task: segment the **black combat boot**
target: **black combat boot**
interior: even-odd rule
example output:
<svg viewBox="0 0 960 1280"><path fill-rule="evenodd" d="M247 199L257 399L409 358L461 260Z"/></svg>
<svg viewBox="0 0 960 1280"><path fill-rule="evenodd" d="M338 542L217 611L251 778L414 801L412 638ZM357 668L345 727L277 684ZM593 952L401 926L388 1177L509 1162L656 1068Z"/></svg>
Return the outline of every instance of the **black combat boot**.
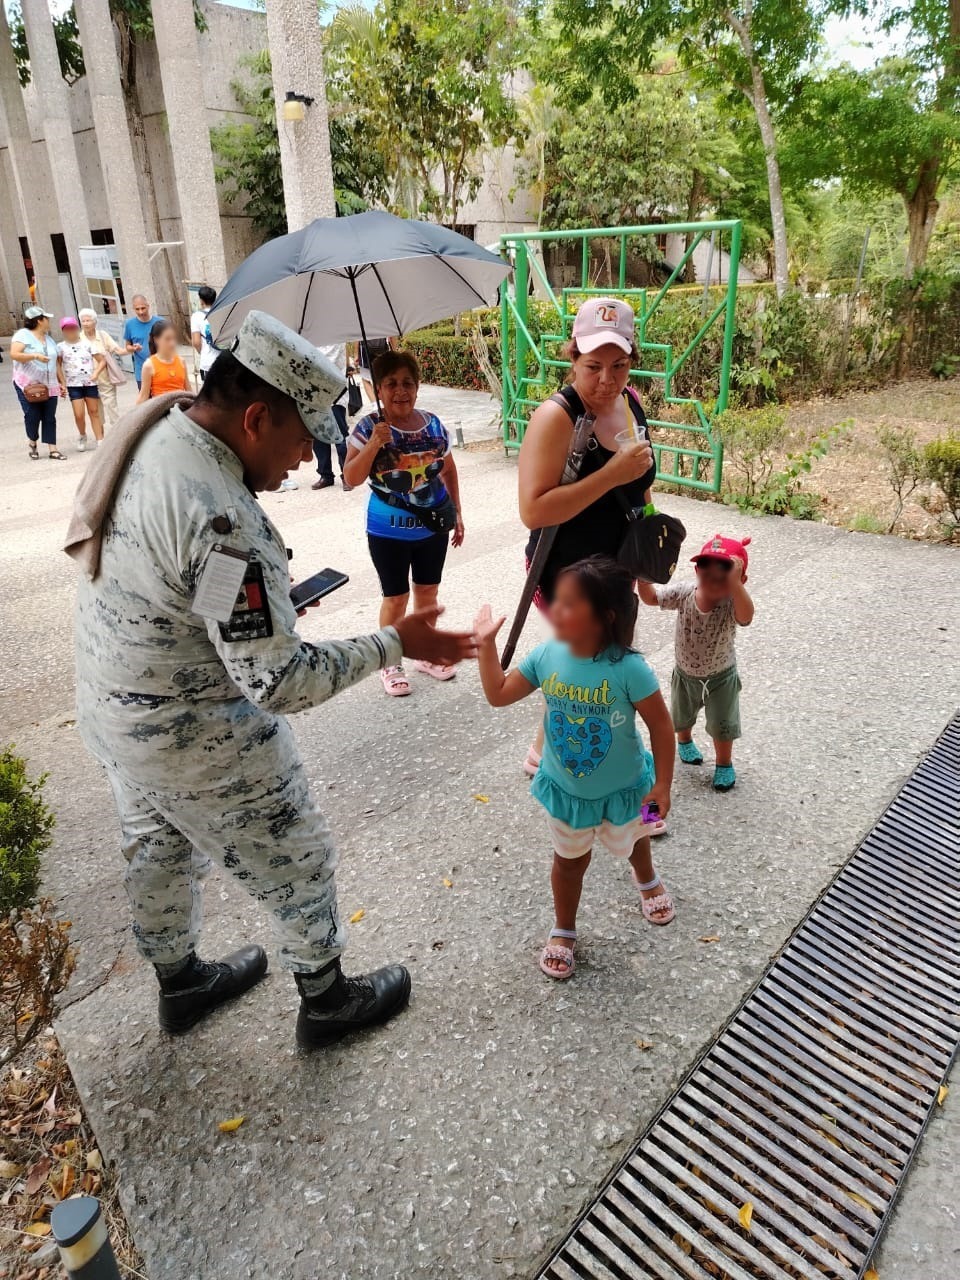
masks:
<svg viewBox="0 0 960 1280"><path fill-rule="evenodd" d="M366 975L346 977L342 974L339 958L316 974L295 975L302 999L296 1029L297 1044L305 1049L327 1046L358 1030L385 1022L406 1004L410 994L411 982L407 969L401 965L390 965ZM315 989L325 981L329 984L317 994Z"/></svg>
<svg viewBox="0 0 960 1280"><path fill-rule="evenodd" d="M218 962L202 961L192 954L185 966L172 976L158 976L161 988L159 999L159 1021L162 1030L175 1035L186 1032L204 1017L225 1002L249 990L263 977L267 969L267 953L258 945L247 945Z"/></svg>

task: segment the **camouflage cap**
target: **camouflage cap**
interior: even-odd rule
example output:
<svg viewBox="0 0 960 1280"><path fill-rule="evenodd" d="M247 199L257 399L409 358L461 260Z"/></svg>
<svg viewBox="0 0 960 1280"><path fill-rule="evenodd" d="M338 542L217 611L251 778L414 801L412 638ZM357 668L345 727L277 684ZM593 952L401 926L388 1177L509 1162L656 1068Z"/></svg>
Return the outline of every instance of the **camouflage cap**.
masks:
<svg viewBox="0 0 960 1280"><path fill-rule="evenodd" d="M251 310L243 321L231 350L240 363L296 402L305 426L312 436L320 442L337 443L342 437L330 407L345 389L346 381L340 371L305 338L263 311Z"/></svg>

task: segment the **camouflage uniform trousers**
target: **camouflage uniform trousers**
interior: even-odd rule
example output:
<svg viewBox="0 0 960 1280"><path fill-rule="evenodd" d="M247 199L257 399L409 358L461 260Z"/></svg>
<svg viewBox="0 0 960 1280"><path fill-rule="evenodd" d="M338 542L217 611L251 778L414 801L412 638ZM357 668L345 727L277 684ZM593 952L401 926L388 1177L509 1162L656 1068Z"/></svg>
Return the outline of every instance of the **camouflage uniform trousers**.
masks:
<svg viewBox="0 0 960 1280"><path fill-rule="evenodd" d="M338 914L335 875L338 858L327 821L315 804L287 722L279 719L277 736L258 753L256 776L225 777L223 783L197 791L156 789L122 776L115 766L107 769L120 819L123 851L127 861L125 885L134 919L134 933L140 953L151 963L176 963L198 947L202 918L202 883L215 860L272 913L282 967L295 972L311 972L338 957L346 939Z"/></svg>

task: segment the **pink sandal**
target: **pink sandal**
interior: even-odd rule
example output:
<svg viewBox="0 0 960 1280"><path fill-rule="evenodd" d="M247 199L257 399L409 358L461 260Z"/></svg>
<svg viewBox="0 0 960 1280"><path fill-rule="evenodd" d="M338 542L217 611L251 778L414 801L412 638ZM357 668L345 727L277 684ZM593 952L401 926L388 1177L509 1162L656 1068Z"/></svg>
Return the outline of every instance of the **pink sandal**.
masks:
<svg viewBox="0 0 960 1280"><path fill-rule="evenodd" d="M644 918L651 924L661 926L669 924L675 917L675 908L672 898L663 886L659 875L647 883L639 882L636 872L631 866L631 876L637 888L641 893L641 907ZM663 889L661 893L650 899L642 899L642 893L653 889L659 886Z"/></svg>
<svg viewBox="0 0 960 1280"><path fill-rule="evenodd" d="M442 665L420 660L413 660L412 665L415 669L440 681L447 681L455 677L456 673L456 668L452 666Z"/></svg>
<svg viewBox="0 0 960 1280"><path fill-rule="evenodd" d="M561 981L566 980L573 976L576 966L576 962L573 947L559 946L553 946L549 944L542 950L539 960L539 968L550 978ZM563 938L575 942L577 935L576 931L553 928L550 933L549 938ZM548 964L549 960L557 961L566 966L564 969L551 968Z"/></svg>
<svg viewBox="0 0 960 1280"><path fill-rule="evenodd" d="M389 696L396 697L408 696L412 691L401 664L384 668L379 672L385 693Z"/></svg>

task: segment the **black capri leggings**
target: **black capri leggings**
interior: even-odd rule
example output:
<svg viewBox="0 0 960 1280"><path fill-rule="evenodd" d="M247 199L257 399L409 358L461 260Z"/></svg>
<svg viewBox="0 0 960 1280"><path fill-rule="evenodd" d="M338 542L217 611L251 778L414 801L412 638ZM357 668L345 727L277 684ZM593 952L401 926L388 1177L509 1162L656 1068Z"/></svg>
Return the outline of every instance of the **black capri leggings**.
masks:
<svg viewBox="0 0 960 1280"><path fill-rule="evenodd" d="M405 595L409 592L411 576L414 584L421 586L439 585L441 579L449 542L449 533L433 533L428 537L417 540L402 540L368 534L368 544L372 561L379 577L383 596L388 597Z"/></svg>

